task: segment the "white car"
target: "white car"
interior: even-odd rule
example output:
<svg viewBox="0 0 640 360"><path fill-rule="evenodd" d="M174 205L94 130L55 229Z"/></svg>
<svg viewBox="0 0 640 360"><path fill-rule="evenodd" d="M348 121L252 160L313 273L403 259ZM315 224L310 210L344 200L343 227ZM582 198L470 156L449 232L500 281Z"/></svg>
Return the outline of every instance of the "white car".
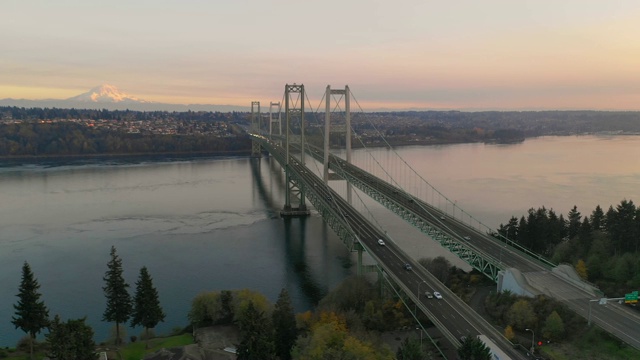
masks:
<svg viewBox="0 0 640 360"><path fill-rule="evenodd" d="M463 239L467 241L470 241L472 239L468 236L464 236Z"/></svg>
<svg viewBox="0 0 640 360"><path fill-rule="evenodd" d="M433 295L434 295L436 299L443 299L442 295L438 292L435 292L434 290Z"/></svg>
<svg viewBox="0 0 640 360"><path fill-rule="evenodd" d="M378 244L381 246L385 246L385 241L384 243L383 239L378 239Z"/></svg>
<svg viewBox="0 0 640 360"><path fill-rule="evenodd" d="M445 220L446 219L444 215L440 216L441 221L442 220Z"/></svg>

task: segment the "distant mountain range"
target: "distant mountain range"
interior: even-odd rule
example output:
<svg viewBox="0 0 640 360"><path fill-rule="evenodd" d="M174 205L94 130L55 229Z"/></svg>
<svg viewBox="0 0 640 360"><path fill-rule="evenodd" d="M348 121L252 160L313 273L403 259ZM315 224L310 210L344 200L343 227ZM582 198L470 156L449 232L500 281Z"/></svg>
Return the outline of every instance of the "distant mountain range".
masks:
<svg viewBox="0 0 640 360"><path fill-rule="evenodd" d="M251 111L249 107L226 105L190 104L189 105L161 103L143 100L119 91L114 85L104 84L79 95L66 99L47 99L37 100L15 99L0 99L0 106L12 106L30 108L65 108L88 109L124 110L149 111L211 111L225 112L238 111L244 112Z"/></svg>

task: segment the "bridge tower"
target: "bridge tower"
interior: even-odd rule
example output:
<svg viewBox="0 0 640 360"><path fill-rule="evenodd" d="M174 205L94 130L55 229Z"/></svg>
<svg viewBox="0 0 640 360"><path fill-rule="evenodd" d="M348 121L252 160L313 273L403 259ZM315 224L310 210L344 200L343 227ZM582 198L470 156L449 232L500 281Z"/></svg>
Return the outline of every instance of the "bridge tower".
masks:
<svg viewBox="0 0 640 360"><path fill-rule="evenodd" d="M304 108L305 94L304 85L298 85L294 83L293 85L285 84L285 169L287 189L285 193L285 204L284 208L281 212L281 216L306 216L311 213L307 208L305 202L305 192L304 185L300 184L291 177L290 140L292 136L292 129L291 127L292 119L299 119L300 129L300 148L303 149L300 153L300 164L305 166L305 137L304 135L305 131ZM296 195L299 200L298 208L291 207L291 195Z"/></svg>
<svg viewBox="0 0 640 360"><path fill-rule="evenodd" d="M260 123L261 119L260 106L260 101L251 101L251 128L252 132L256 133L260 133ZM261 158L261 147L259 143L255 141L252 141L252 148L251 157L257 158ZM257 109L257 115L256 113L255 109Z"/></svg>
<svg viewBox="0 0 640 360"><path fill-rule="evenodd" d="M351 127L350 104L350 92L347 84L344 89L331 89L329 84L326 89L325 131L324 148L324 169L323 178L325 183L328 183L329 177L329 145L331 125L330 127L331 119L331 95L344 95L346 136L346 159L347 163L351 164L351 157L352 153L351 148ZM350 182L347 182L347 200L351 205L352 201L352 186Z"/></svg>
<svg viewBox="0 0 640 360"><path fill-rule="evenodd" d="M282 135L281 113L281 106L280 102L270 102L269 115L269 130L270 140L273 133L273 124L277 122L277 126L276 128L278 132L277 135ZM278 114L277 119L274 120L273 115L273 108L277 106L277 112Z"/></svg>

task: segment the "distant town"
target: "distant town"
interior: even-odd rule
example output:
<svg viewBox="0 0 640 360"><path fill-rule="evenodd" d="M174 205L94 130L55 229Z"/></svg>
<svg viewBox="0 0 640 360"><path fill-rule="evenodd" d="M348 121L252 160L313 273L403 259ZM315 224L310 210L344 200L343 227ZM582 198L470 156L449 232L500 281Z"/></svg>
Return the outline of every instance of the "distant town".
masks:
<svg viewBox="0 0 640 360"><path fill-rule="evenodd" d="M227 112L191 111L182 112L114 110L0 107L0 156L76 155L185 152L238 151L250 151L250 146L246 134L251 125L252 114L248 112ZM353 147L399 146L481 142L490 143L519 143L528 137L597 134L610 135L627 134L640 135L640 112L616 111L533 111L517 112L406 111L402 112L352 113ZM322 144L324 125L324 113L305 113L306 134L311 143ZM332 116L332 130L331 145L335 147L344 146L344 137L336 135L345 132L344 116ZM268 114L262 113L260 117L261 129L268 129ZM222 145L221 139L232 139L244 136L244 141L232 144L227 142ZM84 140L73 139L67 132L77 130L76 135L83 133ZM291 131L299 134L300 124L292 121ZM179 138L184 136L199 138L195 141ZM211 139L218 139L216 147L211 144ZM81 128L68 127L71 123Z"/></svg>

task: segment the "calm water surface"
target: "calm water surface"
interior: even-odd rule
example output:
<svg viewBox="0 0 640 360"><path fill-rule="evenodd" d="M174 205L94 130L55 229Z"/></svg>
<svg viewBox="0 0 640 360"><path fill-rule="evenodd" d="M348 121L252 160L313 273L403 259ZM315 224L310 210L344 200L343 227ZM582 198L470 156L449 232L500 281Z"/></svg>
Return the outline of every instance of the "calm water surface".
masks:
<svg viewBox="0 0 640 360"><path fill-rule="evenodd" d="M201 291L249 288L261 291L274 302L281 288L288 288L298 311L308 309L331 288L353 272L353 258L316 213L304 220L284 221L277 216L284 199L281 171L266 158L258 163L246 158L216 158L157 162L121 163L112 161L62 165L5 165L0 168L0 346L13 346L23 334L10 323L20 279L22 262L28 261L41 285L41 291L51 314L59 314L64 318L88 317L99 343L107 338L111 325L100 321L105 304L102 288L110 246L115 245L123 261L126 280L134 287L141 266L147 266L158 289L167 317L156 333L166 333L175 326L184 326L191 299ZM565 215L574 204L585 215L599 204L605 209L625 198L637 201L640 187L640 136L590 137L548 137L528 140L516 145L463 144L432 147L405 147L395 152L381 149L357 150L353 161L383 176L391 176L408 189L454 216L461 217L460 207L493 229L514 214L519 217L531 207L545 206ZM415 258L446 255L459 267L465 265L366 198L363 202L356 191L353 204L367 213ZM411 171L398 164L405 161L457 205L452 207L444 198L409 175ZM345 185L337 182L331 185L344 193ZM139 335L142 329L130 329L129 334ZM312 162L311 170L319 171Z"/></svg>

